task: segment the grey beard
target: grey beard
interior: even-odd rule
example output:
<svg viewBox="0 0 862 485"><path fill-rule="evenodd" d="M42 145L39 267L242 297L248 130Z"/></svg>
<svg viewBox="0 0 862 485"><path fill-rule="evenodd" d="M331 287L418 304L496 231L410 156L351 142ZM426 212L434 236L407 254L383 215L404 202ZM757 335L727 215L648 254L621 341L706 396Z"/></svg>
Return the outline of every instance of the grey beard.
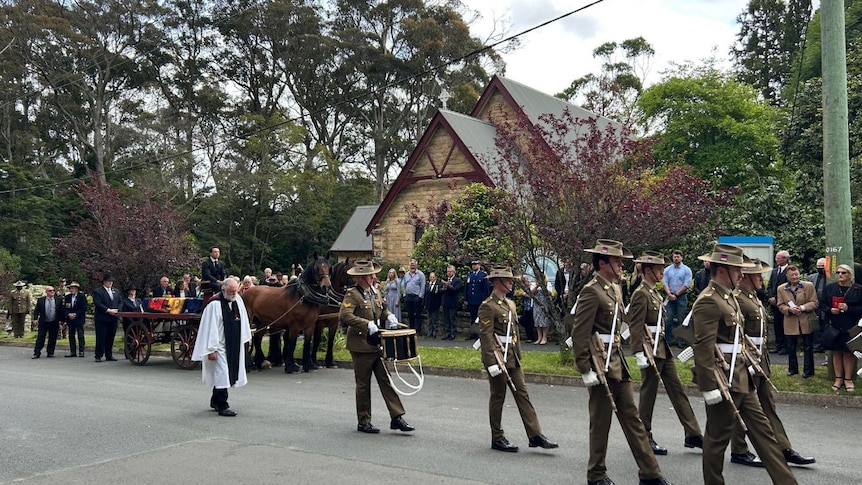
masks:
<svg viewBox="0 0 862 485"><path fill-rule="evenodd" d="M224 295L225 299L230 302L234 302L236 299L236 295L230 296Z"/></svg>

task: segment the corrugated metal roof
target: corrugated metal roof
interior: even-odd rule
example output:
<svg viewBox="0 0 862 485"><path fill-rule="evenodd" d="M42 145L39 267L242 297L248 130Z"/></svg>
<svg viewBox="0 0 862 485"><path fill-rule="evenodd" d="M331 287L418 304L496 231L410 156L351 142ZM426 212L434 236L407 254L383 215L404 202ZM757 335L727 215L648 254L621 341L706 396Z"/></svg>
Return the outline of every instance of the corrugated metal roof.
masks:
<svg viewBox="0 0 862 485"><path fill-rule="evenodd" d="M376 211L379 205L367 205L365 206L357 206L354 212L349 219L330 249L330 251L372 251L372 237L366 234L365 228L370 222Z"/></svg>
<svg viewBox="0 0 862 485"><path fill-rule="evenodd" d="M441 114L483 169L496 184L500 182L500 168L489 162L497 162L503 158L496 146L496 127L491 123L459 113L446 110L440 110Z"/></svg>

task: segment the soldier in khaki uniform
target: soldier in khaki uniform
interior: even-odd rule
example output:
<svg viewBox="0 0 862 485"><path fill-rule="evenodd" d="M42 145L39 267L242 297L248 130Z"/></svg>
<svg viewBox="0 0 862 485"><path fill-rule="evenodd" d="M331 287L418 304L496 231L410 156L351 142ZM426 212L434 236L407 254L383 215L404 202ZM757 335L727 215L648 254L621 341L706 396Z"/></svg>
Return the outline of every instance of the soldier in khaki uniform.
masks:
<svg viewBox="0 0 862 485"><path fill-rule="evenodd" d="M688 448L702 448L703 441L700 427L680 380L670 348L665 339L662 313L663 305L662 295L656 288L657 282L662 280L663 271L665 260L662 254L654 251L645 251L635 262L640 263L643 281L633 293L628 313L628 321L631 331L631 347L637 360L638 367L642 369L642 385L639 395L639 414L649 435L649 444L656 455L667 455L667 449L658 445L653 438L651 424L660 377L666 391L685 433L684 446ZM646 332L650 332L652 340L647 346L653 356L656 367L652 369L645 353Z"/></svg>
<svg viewBox="0 0 862 485"><path fill-rule="evenodd" d="M812 457L802 456L792 448L783 425L777 414L774 394L767 380L771 373L767 349L766 320L766 310L756 293L763 287L763 273L771 270L771 266L754 257L751 261L755 266L751 268L743 268L741 278L734 293L744 318L744 333L750 337L753 344L758 347L761 355L760 365L766 376L757 375L751 376L762 410L767 417L786 461L798 465L814 464L816 460ZM745 432L737 425L731 439L731 462L750 466L763 467L762 461L749 451L745 438Z"/></svg>
<svg viewBox="0 0 862 485"><path fill-rule="evenodd" d="M584 250L593 254L592 262L595 273L594 278L584 286L577 298L572 334L575 366L580 373L589 393L590 432L590 453L587 473L588 485L614 485L608 477L605 461L608 445L608 436L613 412L608 392L612 394L617 410L617 417L639 469L639 483L643 485L668 484L661 474L661 470L649 444L648 434L640 418L634 400L629 371L620 344L620 328L624 322L625 312L619 283L622 273L622 258L632 258L632 254L619 241L599 239L594 248ZM603 388L593 364L590 341L598 331L610 358L609 365L605 374L609 391Z"/></svg>
<svg viewBox="0 0 862 485"><path fill-rule="evenodd" d="M703 450L703 472L705 485L725 484L722 474L725 450L736 426L735 407L748 428L748 434L774 484L791 485L798 483L783 457L782 451L768 420L762 409L748 371L748 364L741 354L743 314L733 291L742 274L742 269L755 267L744 258L742 248L726 244L716 244L711 254L698 257L710 262L710 283L700 294L692 310L695 339L693 345L697 383L706 403L707 422ZM729 394L733 402L725 401L722 391L724 385L717 372L723 373L729 383ZM719 353L730 367L728 372L715 366L723 364L716 359Z"/></svg>
<svg viewBox="0 0 862 485"><path fill-rule="evenodd" d="M23 288L26 286L24 281L19 280L14 283L15 289L10 292L9 299L7 303L7 319L11 320L12 331L15 338L22 338L24 334L26 316L28 315L32 307L31 296L30 292Z"/></svg>
<svg viewBox="0 0 862 485"><path fill-rule="evenodd" d="M416 429L403 419L404 409L398 395L391 385L383 362L380 357L380 338L378 332L382 324L392 328L397 328L398 324L397 320L382 303L372 286L374 275L380 271L380 267L367 260L359 260L346 272L354 278L357 284L346 293L339 314L340 324L347 326L346 347L350 352L353 361L356 386L356 409L358 421L357 430L366 433L380 433L379 429L371 424L371 375L375 376L391 417L390 428L406 432Z"/></svg>
<svg viewBox="0 0 862 485"><path fill-rule="evenodd" d="M490 387L489 416L492 435L491 449L508 452L518 452L518 447L509 442L505 436L501 423L502 411L506 396L507 386L513 386L512 392L528 437L530 447L539 447L547 449L557 448L558 444L551 441L543 435L537 416L528 394L520 360L521 356L519 339L520 331L515 303L506 296L513 288L513 274L510 267L503 266L493 266L486 278L491 282L492 292L479 306L477 314L480 325L480 339L483 364L487 370ZM503 362L505 369L500 366Z"/></svg>

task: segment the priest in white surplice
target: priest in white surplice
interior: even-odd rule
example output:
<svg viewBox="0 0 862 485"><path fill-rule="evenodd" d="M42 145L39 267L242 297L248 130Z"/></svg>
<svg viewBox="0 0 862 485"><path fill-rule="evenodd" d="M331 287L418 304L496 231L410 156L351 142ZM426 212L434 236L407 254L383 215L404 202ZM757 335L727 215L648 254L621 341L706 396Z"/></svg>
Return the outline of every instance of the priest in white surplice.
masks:
<svg viewBox="0 0 862 485"><path fill-rule="evenodd" d="M251 340L250 326L246 310L238 291L239 283L235 278L228 278L222 287L220 295L207 304L203 312L194 349L192 360L202 362L202 380L205 385L213 387L210 406L222 416L235 416L236 412L228 406L228 387L241 387L247 383L244 344Z"/></svg>

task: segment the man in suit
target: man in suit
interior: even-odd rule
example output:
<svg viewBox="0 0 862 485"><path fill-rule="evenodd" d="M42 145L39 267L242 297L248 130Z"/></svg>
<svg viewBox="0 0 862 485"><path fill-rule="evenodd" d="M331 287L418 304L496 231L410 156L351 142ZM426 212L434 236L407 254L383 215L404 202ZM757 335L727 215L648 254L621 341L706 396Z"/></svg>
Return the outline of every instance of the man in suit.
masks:
<svg viewBox="0 0 862 485"><path fill-rule="evenodd" d="M480 325L480 337L483 366L487 369L490 388L489 409L491 432L491 449L507 452L518 452L518 447L511 443L505 436L501 421L508 386L511 385L513 395L529 440L529 446L547 449L557 448L558 444L544 436L535 411L528 394L521 361L520 340L520 331L515 303L507 297L513 287L513 273L508 266L493 266L488 278L493 286L492 292L479 307L478 314Z"/></svg>
<svg viewBox="0 0 862 485"><path fill-rule="evenodd" d="M634 401L630 373L622 350L620 334L625 315L620 283L622 275L622 258L630 259L634 256L617 240L599 239L593 249L584 249L591 254L595 276L584 287L577 298L571 338L574 354L575 366L580 373L589 394L589 455L587 473L587 485L612 485L613 481L607 476L606 458L608 446L608 436L612 419L611 395L616 405L617 419L626 437L633 456L638 466L639 484L644 485L663 485L668 483L662 476L662 472L649 443L649 437ZM610 359L601 362L601 350L595 342L600 338ZM597 371L604 370L606 386L602 386Z"/></svg>
<svg viewBox="0 0 862 485"><path fill-rule="evenodd" d="M358 422L357 431L365 433L375 434L381 431L371 423L371 376L375 376L390 415L390 429L411 432L415 429L404 420L405 410L398 395L392 386L386 369L380 355L380 342L379 329L384 328L398 328L398 321L388 310L372 286L374 276L382 269L368 260L357 260L347 273L353 277L357 284L346 292L339 314L339 320L342 326L346 326L346 348L350 353L354 365L356 410Z"/></svg>
<svg viewBox="0 0 862 485"><path fill-rule="evenodd" d="M438 320L442 299L441 285L437 277L436 272L429 272L429 278L426 287L424 298L428 314L428 328L427 335L431 338L436 338L437 334Z"/></svg>
<svg viewBox="0 0 862 485"><path fill-rule="evenodd" d="M116 361L112 354L114 342L117 330L117 317L122 297L119 290L113 288L113 276L109 273L104 273L102 285L93 291L93 302L95 306L95 312L94 316L96 337L95 348L95 362L102 362L103 354L106 361Z"/></svg>
<svg viewBox="0 0 862 485"><path fill-rule="evenodd" d="M224 265L219 259L220 255L220 248L214 245L210 250L210 256L203 261L202 266L202 277L201 288L204 293L214 294L219 292L222 284L226 276Z"/></svg>
<svg viewBox="0 0 862 485"><path fill-rule="evenodd" d="M569 303L569 290L572 282L571 281L572 273L570 263L568 258L564 258L562 261L562 265L557 272L554 279L554 286L556 293L555 303L563 316L567 312L571 306Z"/></svg>
<svg viewBox="0 0 862 485"><path fill-rule="evenodd" d="M692 346L698 385L706 404L707 423L703 443L702 463L704 484L724 484L723 471L725 453L739 415L748 429L748 434L774 484L793 485L797 482L786 461L771 425L760 404L754 382L748 369L749 365L742 350L746 343L741 341L745 323L745 314L734 292L746 268L754 268L755 264L743 255L742 248L727 244L716 244L711 253L698 258L710 261L711 282L697 299L691 312L695 336ZM727 394L731 400L725 400Z"/></svg>
<svg viewBox="0 0 862 485"><path fill-rule="evenodd" d="M780 286L787 282L786 273L786 269L789 264L789 251L782 250L775 254L776 267L771 271L767 289L768 296L773 316L774 335L775 341L775 351L780 355L787 355L787 350L785 346L784 329L784 317L778 308L777 295L777 291Z"/></svg>
<svg viewBox="0 0 862 485"><path fill-rule="evenodd" d="M446 272L446 279L441 282L442 297L441 298L443 313L444 329L446 334L443 340L454 340L457 329L457 312L459 305L459 296L461 292L463 284L461 279L455 273L455 267L448 264Z"/></svg>
<svg viewBox="0 0 862 485"><path fill-rule="evenodd" d="M64 357L84 357L84 326L88 304L86 296L79 292L80 285L74 281L68 286L69 292L64 299L64 308L65 312L64 317L68 330L68 336L70 348L70 353Z"/></svg>
<svg viewBox="0 0 862 485"><path fill-rule="evenodd" d="M169 279L167 276L163 276L160 280L160 285L152 290L152 294L153 298L165 297L169 297L174 296L171 287L170 289Z"/></svg>
<svg viewBox="0 0 862 485"><path fill-rule="evenodd" d="M53 358L59 329L60 322L63 318L63 298L56 294L54 286L48 286L44 288L46 295L38 299L36 305L33 315L33 321L38 322L38 332L33 354L32 358L36 359L40 358L42 348L45 346L45 339L47 334L48 339L47 346L47 358Z"/></svg>
<svg viewBox="0 0 862 485"><path fill-rule="evenodd" d="M472 340L478 337L476 322L479 307L491 292L490 284L487 278L487 273L481 269L481 263L478 259L471 262L471 270L468 272L464 286L465 290L465 297L470 315L470 333L466 340Z"/></svg>

